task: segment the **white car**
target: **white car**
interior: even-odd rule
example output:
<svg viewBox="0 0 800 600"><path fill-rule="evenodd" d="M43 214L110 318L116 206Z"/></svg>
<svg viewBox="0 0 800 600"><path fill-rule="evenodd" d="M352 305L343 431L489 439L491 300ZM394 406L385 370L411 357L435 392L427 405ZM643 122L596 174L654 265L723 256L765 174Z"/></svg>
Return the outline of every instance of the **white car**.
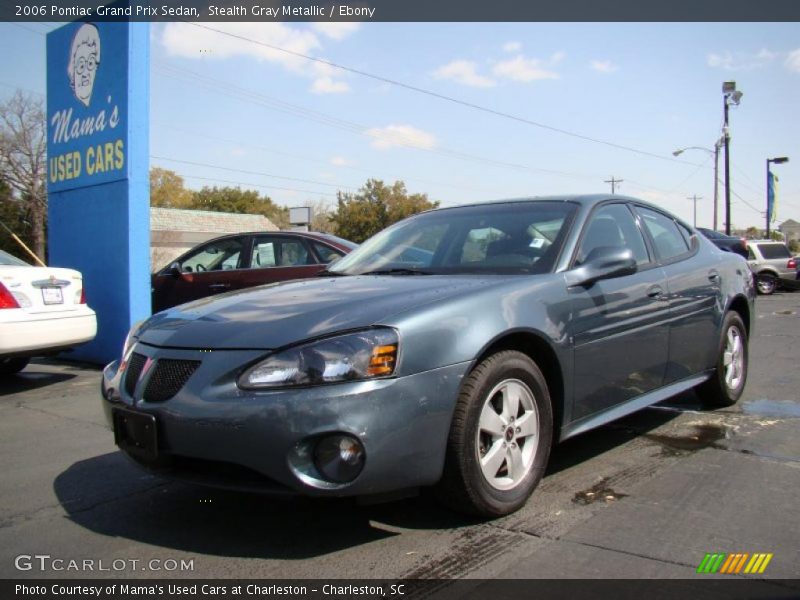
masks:
<svg viewBox="0 0 800 600"><path fill-rule="evenodd" d="M86 305L81 272L71 269L32 266L0 249L0 376L16 373L24 368L32 357L64 351L95 338L97 326L95 312Z"/></svg>

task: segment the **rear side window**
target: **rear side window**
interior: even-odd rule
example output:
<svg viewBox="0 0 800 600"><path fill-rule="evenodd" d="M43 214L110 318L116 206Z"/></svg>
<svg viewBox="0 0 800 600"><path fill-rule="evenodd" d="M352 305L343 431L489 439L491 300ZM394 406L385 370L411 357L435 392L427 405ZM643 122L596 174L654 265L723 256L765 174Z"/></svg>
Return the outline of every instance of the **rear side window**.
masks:
<svg viewBox="0 0 800 600"><path fill-rule="evenodd" d="M317 255L318 255L322 263L329 263L339 258L344 255L344 253L331 247L312 240L311 244L312 244Z"/></svg>
<svg viewBox="0 0 800 600"><path fill-rule="evenodd" d="M659 256L660 260L668 260L689 252L689 246L684 236L675 221L663 214L643 207L637 207L637 211L639 212L646 227L652 238Z"/></svg>
<svg viewBox="0 0 800 600"><path fill-rule="evenodd" d="M758 247L764 259L773 259L790 258L791 255L788 249L784 244L778 243L772 244L758 244Z"/></svg>

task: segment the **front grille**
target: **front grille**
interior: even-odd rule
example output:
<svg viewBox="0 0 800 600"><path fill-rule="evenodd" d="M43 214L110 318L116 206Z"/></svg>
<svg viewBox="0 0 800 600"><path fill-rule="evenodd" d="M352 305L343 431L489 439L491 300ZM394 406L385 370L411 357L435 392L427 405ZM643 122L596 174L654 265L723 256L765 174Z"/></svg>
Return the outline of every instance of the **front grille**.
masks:
<svg viewBox="0 0 800 600"><path fill-rule="evenodd" d="M149 402L162 402L170 399L179 392L201 363L199 361L168 359L159 359L145 389L143 399Z"/></svg>
<svg viewBox="0 0 800 600"><path fill-rule="evenodd" d="M137 384L143 368L147 361L147 357L141 354L136 353L132 353L128 362L127 371L125 378L125 390L129 396L133 397Z"/></svg>

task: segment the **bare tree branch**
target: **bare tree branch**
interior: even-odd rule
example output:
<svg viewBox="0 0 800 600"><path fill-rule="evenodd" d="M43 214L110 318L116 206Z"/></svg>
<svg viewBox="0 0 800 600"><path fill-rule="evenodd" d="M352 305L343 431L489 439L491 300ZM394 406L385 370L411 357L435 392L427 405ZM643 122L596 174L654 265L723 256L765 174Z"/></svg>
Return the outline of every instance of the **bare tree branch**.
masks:
<svg viewBox="0 0 800 600"><path fill-rule="evenodd" d="M25 204L31 221L34 251L43 259L45 248L44 232L47 210L47 202L45 181L46 173L46 122L42 100L26 94L18 90L10 100L0 104L0 175L17 193L21 202Z"/></svg>

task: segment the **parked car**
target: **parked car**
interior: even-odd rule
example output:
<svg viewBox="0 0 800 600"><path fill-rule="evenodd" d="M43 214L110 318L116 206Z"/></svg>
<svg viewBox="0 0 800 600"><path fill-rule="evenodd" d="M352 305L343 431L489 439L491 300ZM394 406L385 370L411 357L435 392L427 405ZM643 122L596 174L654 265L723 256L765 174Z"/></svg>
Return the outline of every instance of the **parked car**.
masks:
<svg viewBox="0 0 800 600"><path fill-rule="evenodd" d="M759 293L767 295L772 293L779 287L794 289L798 288L797 273L797 261L792 257L788 248L784 243L771 240L750 240L748 244L749 257L748 262L757 279L757 288Z"/></svg>
<svg viewBox="0 0 800 600"><path fill-rule="evenodd" d="M294 279L312 277L324 269L325 265L348 253L358 245L330 234L305 232L255 232L223 236L201 244L183 255L152 276L152 310L157 312L176 305L223 292Z"/></svg>
<svg viewBox="0 0 800 600"><path fill-rule="evenodd" d="M0 377L16 373L25 368L32 357L56 353L67 350L93 339L96 334L96 315L87 305L81 273L72 269L32 266L0 249Z"/></svg>
<svg viewBox="0 0 800 600"><path fill-rule="evenodd" d="M508 514L524 504L545 472L552 443L576 435L692 388L709 407L735 404L745 386L755 291L752 273L738 256L720 252L689 226L659 208L628 197L589 196L496 202L440 209L413 216L372 237L317 278L274 285L194 302L157 314L131 331L120 358L106 367L101 384L105 414L119 447L142 467L179 479L277 494L298 493L319 496L369 495L433 485L444 503L464 512L490 516Z"/></svg>
<svg viewBox="0 0 800 600"><path fill-rule="evenodd" d="M744 258L748 260L747 239L734 236L729 236L717 231L704 228L698 228L696 229L712 242L716 246L722 250L735 253L740 255Z"/></svg>

